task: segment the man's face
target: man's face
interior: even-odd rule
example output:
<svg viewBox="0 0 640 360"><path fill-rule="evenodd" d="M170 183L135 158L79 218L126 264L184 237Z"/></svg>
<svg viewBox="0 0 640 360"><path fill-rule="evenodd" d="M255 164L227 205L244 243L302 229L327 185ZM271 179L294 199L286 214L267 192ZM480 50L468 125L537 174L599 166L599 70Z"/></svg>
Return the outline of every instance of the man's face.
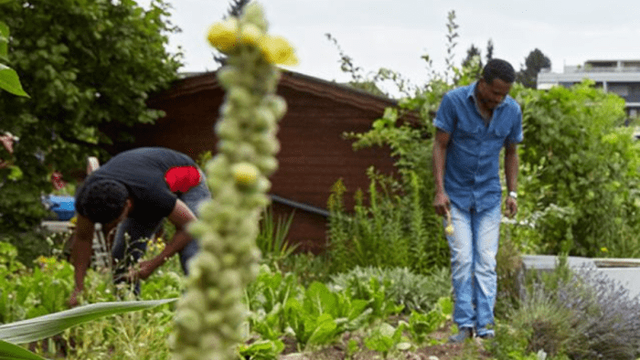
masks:
<svg viewBox="0 0 640 360"><path fill-rule="evenodd" d="M492 84L487 83L484 79L480 79L478 86L478 99L482 106L489 110L495 109L505 98L508 94L511 88L512 84L504 81L496 77L491 83Z"/></svg>
<svg viewBox="0 0 640 360"><path fill-rule="evenodd" d="M127 199L124 206L123 211L119 217L107 224L105 226L106 233L110 232L115 227L129 215L127 214L131 211L132 205L131 199Z"/></svg>

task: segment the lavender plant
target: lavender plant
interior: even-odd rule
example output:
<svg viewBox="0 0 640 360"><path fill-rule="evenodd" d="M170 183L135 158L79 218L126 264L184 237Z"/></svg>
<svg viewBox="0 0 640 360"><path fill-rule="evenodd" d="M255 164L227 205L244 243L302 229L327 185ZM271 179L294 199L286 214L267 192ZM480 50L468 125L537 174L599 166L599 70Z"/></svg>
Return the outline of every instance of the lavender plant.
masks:
<svg viewBox="0 0 640 360"><path fill-rule="evenodd" d="M558 287L556 295L557 301L566 308L572 311L575 323L582 329L578 343L581 346L572 346L567 353L574 359L636 359L640 354L640 295L634 297L630 294L629 290L600 271L593 268L585 268L577 271L577 275L565 284Z"/></svg>
<svg viewBox="0 0 640 360"><path fill-rule="evenodd" d="M640 353L640 295L633 297L627 288L594 267L587 267L571 270L565 265L560 266L551 274L542 276L542 281L535 281L527 292L519 308L512 313L511 322L515 329L516 337L527 339L527 351L534 352L542 350L549 355L554 356L564 354L573 360L594 359L625 360L637 359ZM509 336L504 332L498 331L498 342L504 344Z"/></svg>
<svg viewBox="0 0 640 360"><path fill-rule="evenodd" d="M261 211L269 202L266 192L270 187L268 176L277 169L276 154L280 147L276 138L277 122L286 112L286 102L275 94L280 71L273 64L294 65L297 61L293 49L285 39L267 34L267 24L261 7L255 2L245 7L241 17L230 17L211 26L207 39L217 50L227 55L226 65L218 71L218 80L227 93L215 131L218 137L218 153L207 165L208 182L213 198L202 207L200 220L191 227L192 234L200 240L201 250L190 263L187 291L178 303L174 332L172 338L173 360L235 359L237 343L242 342L247 310L242 302L244 288L258 274L260 253L255 243L259 228L258 224Z"/></svg>

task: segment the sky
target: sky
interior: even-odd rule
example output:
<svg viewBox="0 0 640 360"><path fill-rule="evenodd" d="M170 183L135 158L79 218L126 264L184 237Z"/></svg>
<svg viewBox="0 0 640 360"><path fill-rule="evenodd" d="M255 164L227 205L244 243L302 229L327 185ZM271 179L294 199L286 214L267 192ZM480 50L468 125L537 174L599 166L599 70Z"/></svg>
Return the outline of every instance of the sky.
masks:
<svg viewBox="0 0 640 360"><path fill-rule="evenodd" d="M553 72L562 72L564 65L579 65L588 60L640 59L640 6L636 0L580 1L568 0L295 0L263 0L258 2L263 6L271 34L285 36L296 49L299 65L287 69L331 81L347 81L351 77L340 70L340 50L326 36L327 32L337 40L340 47L366 75L375 73L380 67L396 71L416 86L428 81L430 73L422 56L426 54L433 60L432 69L440 72L444 70L447 47L447 14L455 10L458 37L453 60L458 66L466 56L467 49L473 44L485 55L487 44L490 38L494 45L493 57L507 60L518 70L523 67L526 56L536 47L551 59ZM212 59L213 50L205 39L208 27L225 16L230 6L230 0L167 0L172 7L170 21L183 30L178 34L171 34L169 50L175 52L179 46L184 54L182 72L214 71L218 66ZM139 0L142 5L149 0Z"/></svg>

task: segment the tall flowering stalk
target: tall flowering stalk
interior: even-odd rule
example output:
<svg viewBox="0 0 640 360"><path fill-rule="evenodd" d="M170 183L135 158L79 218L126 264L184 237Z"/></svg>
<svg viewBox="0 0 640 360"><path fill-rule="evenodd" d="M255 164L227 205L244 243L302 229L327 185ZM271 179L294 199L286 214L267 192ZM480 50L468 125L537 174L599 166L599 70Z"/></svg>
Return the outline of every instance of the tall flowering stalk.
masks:
<svg viewBox="0 0 640 360"><path fill-rule="evenodd" d="M285 39L268 35L262 8L256 3L248 4L240 18L232 17L211 26L207 38L214 47L228 56L226 65L218 71L218 78L227 93L215 131L218 137L218 153L207 165L208 184L214 197L202 207L200 219L189 230L200 242L201 250L191 261L186 293L178 303L174 331L172 335L173 360L215 360L236 359L236 346L243 340L247 310L242 301L245 286L254 279L258 273L260 253L255 243L259 228L260 211L270 202L267 193L271 185L268 178L277 168L276 154L280 148L276 137L277 122L286 113L286 102L275 93L280 74L275 64L294 65L297 61L293 49Z"/></svg>

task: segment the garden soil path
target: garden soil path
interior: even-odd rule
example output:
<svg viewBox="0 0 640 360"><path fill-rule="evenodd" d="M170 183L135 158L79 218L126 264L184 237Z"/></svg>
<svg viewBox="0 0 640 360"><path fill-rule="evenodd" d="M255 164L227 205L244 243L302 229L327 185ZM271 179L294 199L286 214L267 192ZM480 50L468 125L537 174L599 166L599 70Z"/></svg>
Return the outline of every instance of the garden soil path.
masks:
<svg viewBox="0 0 640 360"><path fill-rule="evenodd" d="M425 346L409 351L403 351L400 353L395 353L388 359L405 360L487 360L494 359L489 352L484 349L483 341L477 339L461 344L450 344L445 341L451 334L451 323L432 334L429 337L439 341L436 345ZM346 359L359 360L370 360L383 359L381 355L371 351L362 351L347 358L347 352L345 344L350 340L349 334L345 334L341 342L331 347L326 348L314 352L296 353L292 346L285 349L284 354L279 357L279 360L342 360Z"/></svg>

